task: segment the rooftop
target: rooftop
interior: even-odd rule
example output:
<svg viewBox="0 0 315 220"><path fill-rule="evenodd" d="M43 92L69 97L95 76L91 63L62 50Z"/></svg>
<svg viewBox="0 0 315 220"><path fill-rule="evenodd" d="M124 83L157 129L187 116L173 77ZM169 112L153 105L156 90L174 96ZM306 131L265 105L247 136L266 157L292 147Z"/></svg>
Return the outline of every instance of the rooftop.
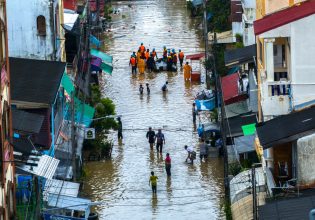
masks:
<svg viewBox="0 0 315 220"><path fill-rule="evenodd" d="M55 100L57 92L59 88L64 70L65 72L66 63L54 61L36 60L32 59L18 58L9 57L9 62L10 60L11 88L12 102L23 102L45 104L53 104Z"/></svg>

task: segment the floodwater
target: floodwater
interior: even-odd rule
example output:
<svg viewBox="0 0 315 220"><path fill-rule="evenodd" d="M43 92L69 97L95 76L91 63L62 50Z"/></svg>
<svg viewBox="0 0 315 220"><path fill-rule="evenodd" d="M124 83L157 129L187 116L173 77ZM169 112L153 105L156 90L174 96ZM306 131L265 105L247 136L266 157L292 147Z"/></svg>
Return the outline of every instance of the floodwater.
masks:
<svg viewBox="0 0 315 220"><path fill-rule="evenodd" d="M203 51L202 39L198 36L200 21L191 19L187 10L185 0L144 0L142 1L129 1L115 2L113 7L119 9L120 15L114 18L110 40L106 42L106 52L114 56L114 70L112 76L106 76L101 80L104 96L110 97L115 102L117 114L122 116L124 140L119 144L115 135L115 144L111 159L98 162L90 162L85 165L89 171L89 177L84 185L83 194L94 200L102 203L95 208L101 219L190 219L224 219L221 205L223 193L223 164L221 159L215 158L209 158L208 162L199 162L199 157L193 165L185 163L186 153L184 149L184 144L195 146L198 141L198 136L194 129L192 122L191 106L196 93L204 88L204 84L185 83L180 69L175 73L147 73L143 76L132 76L130 67L128 66L131 53L138 48L141 42L150 49L155 48L160 56L164 45L169 48L182 49L186 55ZM149 125L155 129L162 128L166 139L166 143L163 150L163 156L150 149L145 136ZM157 196L153 196L148 182L151 170L155 172L158 177ZM167 179L163 161L168 151L172 159L172 177ZM147 96L146 89L141 96L138 89L139 84L150 83L151 94ZM165 81L169 81L168 92L163 95L161 88ZM198 156L199 149L195 148Z"/></svg>

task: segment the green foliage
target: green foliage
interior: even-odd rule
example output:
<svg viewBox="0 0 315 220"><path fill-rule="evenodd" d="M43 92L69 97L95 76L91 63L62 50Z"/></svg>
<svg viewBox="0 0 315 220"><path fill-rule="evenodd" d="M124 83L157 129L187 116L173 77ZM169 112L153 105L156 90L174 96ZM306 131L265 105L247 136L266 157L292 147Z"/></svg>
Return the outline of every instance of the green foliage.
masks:
<svg viewBox="0 0 315 220"><path fill-rule="evenodd" d="M235 45L236 48L243 48L244 46L243 42L236 42Z"/></svg>
<svg viewBox="0 0 315 220"><path fill-rule="evenodd" d="M226 66L225 67L224 55L225 49L225 45L223 44L214 44L212 47L212 52L215 58L216 65L217 71L217 73L222 76L226 75L226 74L228 70Z"/></svg>
<svg viewBox="0 0 315 220"><path fill-rule="evenodd" d="M233 163L229 164L229 174L235 176L241 172L242 170L242 168L238 162Z"/></svg>
<svg viewBox="0 0 315 220"><path fill-rule="evenodd" d="M210 115L211 121L218 122L218 110L216 107L214 110L210 112Z"/></svg>
<svg viewBox="0 0 315 220"><path fill-rule="evenodd" d="M232 214L231 205L229 201L225 200L224 207L224 211L226 216L226 220L232 220Z"/></svg>
<svg viewBox="0 0 315 220"><path fill-rule="evenodd" d="M94 118L98 120L93 121L92 127L94 127L96 132L96 136L94 140L84 140L84 149L89 150L100 155L105 156L110 152L111 147L111 143L107 139L107 134L109 129L116 129L118 125L115 118L109 118L105 117L115 115L115 106L112 100L108 98L102 98L100 88L96 84L91 87L91 102L95 108L95 114Z"/></svg>
<svg viewBox="0 0 315 220"><path fill-rule="evenodd" d="M210 0L212 1L207 1L207 12L212 13L212 17L208 23L209 27L209 31L214 32L221 32L226 31L231 29L231 23L230 23L228 18L230 14L230 1L226 0Z"/></svg>

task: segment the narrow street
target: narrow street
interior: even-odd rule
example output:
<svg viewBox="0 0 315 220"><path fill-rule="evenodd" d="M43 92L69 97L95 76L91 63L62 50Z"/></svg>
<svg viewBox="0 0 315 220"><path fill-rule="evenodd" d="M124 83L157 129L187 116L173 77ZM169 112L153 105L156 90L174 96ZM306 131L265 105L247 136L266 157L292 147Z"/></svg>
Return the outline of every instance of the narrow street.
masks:
<svg viewBox="0 0 315 220"><path fill-rule="evenodd" d="M194 165L185 163L186 153L184 149L184 144L195 146L198 142L198 135L194 130L192 120L191 107L195 94L203 88L204 84L185 83L182 72L179 67L178 72L145 73L145 76L131 76L131 69L128 65L131 53L137 49L142 41L151 51L155 47L160 57L163 46L169 48L182 49L186 55L203 51L202 40L198 31L199 21L191 19L184 0L156 0L152 1L126 1L113 3L113 7L119 9L125 18L113 19L111 39L106 44L105 51L114 57L114 70L112 76L104 76L101 83L104 95L114 100L117 114L122 116L124 144L118 144L115 132L115 144L111 160L106 160L98 162L90 162L85 165L90 176L85 183L83 193L94 201L102 201L102 204L96 207L101 219L137 219L222 219L224 215L221 207L223 192L223 164L220 158L209 158L208 163L200 163L199 157ZM156 132L159 127L163 129L166 140L162 156L151 150L145 136L149 126L153 127ZM154 171L158 177L157 197L153 199L149 181L150 171ZM164 165L164 160L166 152L170 153L172 160L172 177L167 179ZM141 96L138 89L140 84L144 84L150 83L151 94L147 95L146 90ZM169 81L168 92L163 95L161 88L165 81ZM195 148L198 156L200 150Z"/></svg>

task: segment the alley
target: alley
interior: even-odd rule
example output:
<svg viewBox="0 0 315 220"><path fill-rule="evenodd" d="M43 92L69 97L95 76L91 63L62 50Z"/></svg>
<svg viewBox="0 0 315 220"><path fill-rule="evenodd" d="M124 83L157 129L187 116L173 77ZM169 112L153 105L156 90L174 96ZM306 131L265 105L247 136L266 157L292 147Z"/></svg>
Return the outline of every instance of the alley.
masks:
<svg viewBox="0 0 315 220"><path fill-rule="evenodd" d="M195 94L203 88L204 84L185 83L180 69L175 73L162 72L158 73L145 73L145 76L132 76L128 65L131 53L137 49L142 41L149 49L156 48L159 57L164 45L169 48L182 49L186 55L201 52L203 47L198 28L200 21L191 19L184 0L155 0L153 1L126 1L113 3L113 7L118 9L125 16L113 20L112 31L109 42L106 42L105 50L114 57L114 70L111 76L104 76L101 82L104 95L114 100L117 114L122 116L123 132L124 137L122 146L115 140L112 159L99 162L88 162L86 167L90 175L84 186L84 194L94 201L103 201L96 209L102 219L137 219L222 219L224 214L221 207L223 191L223 165L221 159L211 157L207 163L200 163L199 158L193 166L185 163L186 153L184 149L184 144L195 146L198 141L198 135L193 129L191 107ZM162 128L165 135L166 141L162 156L150 150L145 135L149 126L153 127L156 132L158 128ZM158 177L158 187L157 198L152 198L151 189L148 182L151 171L155 171ZM164 160L166 152L170 153L172 160L172 177L167 180L164 165ZM147 95L146 90L142 96L138 90L139 84L150 83L151 94ZM161 88L165 81L169 82L169 91L163 95Z"/></svg>

